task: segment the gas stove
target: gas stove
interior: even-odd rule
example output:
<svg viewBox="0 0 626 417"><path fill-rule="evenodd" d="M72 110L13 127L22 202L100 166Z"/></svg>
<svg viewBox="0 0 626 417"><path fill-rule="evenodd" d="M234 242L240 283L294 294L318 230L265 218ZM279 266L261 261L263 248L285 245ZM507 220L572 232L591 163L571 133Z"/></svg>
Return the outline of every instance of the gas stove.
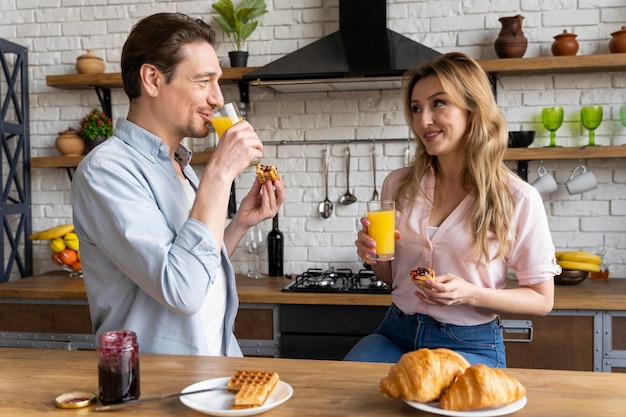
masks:
<svg viewBox="0 0 626 417"><path fill-rule="evenodd" d="M301 292L324 293L351 293L374 294L387 294L391 293L391 287L377 277L371 270L363 269L355 273L350 269L336 269L332 267L326 270L311 268L294 278L294 281L283 288L282 292Z"/></svg>

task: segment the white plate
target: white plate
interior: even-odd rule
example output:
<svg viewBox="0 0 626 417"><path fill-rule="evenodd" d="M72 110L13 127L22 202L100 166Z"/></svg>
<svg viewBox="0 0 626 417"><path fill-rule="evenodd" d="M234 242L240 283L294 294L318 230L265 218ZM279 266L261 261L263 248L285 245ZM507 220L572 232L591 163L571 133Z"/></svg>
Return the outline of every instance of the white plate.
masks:
<svg viewBox="0 0 626 417"><path fill-rule="evenodd" d="M423 403L405 400L404 402L417 409L440 415L458 417L490 417L501 416L513 413L523 408L527 402L527 398L524 397L519 400L509 404L501 406L468 411L455 411L442 409L439 405L439 402L435 402Z"/></svg>
<svg viewBox="0 0 626 417"><path fill-rule="evenodd" d="M293 394L292 386L280 380L272 393L262 406L253 408L232 410L232 406L235 394L227 391L216 391L189 395L180 397L180 401L188 407L202 413L213 416L223 416L227 417L242 416L250 416L262 413L278 406L288 400ZM185 392L214 387L225 387L230 379L229 377L211 379L199 382L189 386L182 390L183 394Z"/></svg>

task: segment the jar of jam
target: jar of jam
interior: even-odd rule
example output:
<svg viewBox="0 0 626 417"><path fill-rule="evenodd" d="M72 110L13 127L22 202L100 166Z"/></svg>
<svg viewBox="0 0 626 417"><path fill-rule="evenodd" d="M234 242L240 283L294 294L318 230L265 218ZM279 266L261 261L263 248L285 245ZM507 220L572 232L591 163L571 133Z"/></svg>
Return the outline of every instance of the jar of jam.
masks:
<svg viewBox="0 0 626 417"><path fill-rule="evenodd" d="M125 330L107 332L100 335L98 342L98 365L99 387L99 400L104 404L110 404L139 399L140 395L140 385L139 348L136 335L133 331Z"/></svg>

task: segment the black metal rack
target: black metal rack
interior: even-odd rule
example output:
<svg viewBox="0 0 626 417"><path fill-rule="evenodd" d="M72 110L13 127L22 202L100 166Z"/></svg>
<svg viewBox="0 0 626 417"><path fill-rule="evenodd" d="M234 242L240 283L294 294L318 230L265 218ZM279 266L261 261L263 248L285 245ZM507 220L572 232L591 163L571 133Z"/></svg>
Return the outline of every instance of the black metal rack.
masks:
<svg viewBox="0 0 626 417"><path fill-rule="evenodd" d="M32 256L32 242L27 239L32 230L31 198L30 154L28 56L26 48L0 38L0 156L2 160L0 167L2 182L0 189L0 213L2 217L3 233L0 233L0 250L2 251L3 271L0 282L5 282L9 280L14 267L18 267L21 277L33 275Z"/></svg>

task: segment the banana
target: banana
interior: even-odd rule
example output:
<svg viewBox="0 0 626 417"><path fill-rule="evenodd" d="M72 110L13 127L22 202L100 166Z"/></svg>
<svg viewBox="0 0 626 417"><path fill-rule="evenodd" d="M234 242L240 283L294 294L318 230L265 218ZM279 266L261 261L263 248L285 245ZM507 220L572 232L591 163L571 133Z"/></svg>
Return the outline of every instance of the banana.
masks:
<svg viewBox="0 0 626 417"><path fill-rule="evenodd" d="M581 262L568 261L564 260L559 260L558 263L563 269L568 270L575 270L591 272L600 272L601 266L595 263Z"/></svg>
<svg viewBox="0 0 626 417"><path fill-rule="evenodd" d="M74 224L65 224L46 229L46 230L33 233L29 236L29 240L50 240L56 238L60 238L69 233L74 231Z"/></svg>
<svg viewBox="0 0 626 417"><path fill-rule="evenodd" d="M63 251L66 247L66 245L62 238L55 238L51 240L50 239L49 246L50 248L53 253L59 252Z"/></svg>
<svg viewBox="0 0 626 417"><path fill-rule="evenodd" d="M79 241L78 236L73 232L71 232L66 234L63 238L64 244L68 247L77 251L79 250Z"/></svg>
<svg viewBox="0 0 626 417"><path fill-rule="evenodd" d="M598 255L585 252L581 251L562 251L560 252L556 252L555 255L557 260L580 262L588 263L592 263L600 265L602 262L602 258Z"/></svg>

